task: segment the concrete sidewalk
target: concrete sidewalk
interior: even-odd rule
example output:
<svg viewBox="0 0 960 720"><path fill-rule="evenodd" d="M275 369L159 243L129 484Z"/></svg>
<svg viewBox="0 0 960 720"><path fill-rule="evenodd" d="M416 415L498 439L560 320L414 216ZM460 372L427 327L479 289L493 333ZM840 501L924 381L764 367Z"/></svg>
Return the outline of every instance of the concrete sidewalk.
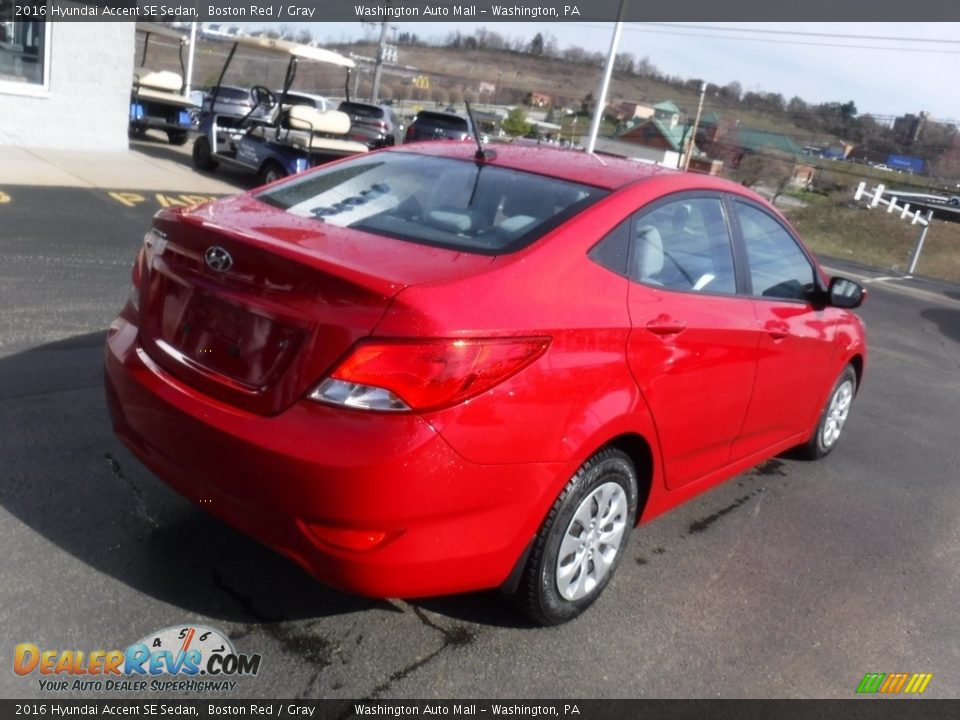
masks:
<svg viewBox="0 0 960 720"><path fill-rule="evenodd" d="M236 174L225 173L220 177L196 171L192 166L190 153L193 143L178 147L149 139L144 141L131 141L130 149L125 152L87 152L5 146L0 146L0 186L45 186L102 188L116 190L149 190L204 194L229 194L248 189Z"/></svg>

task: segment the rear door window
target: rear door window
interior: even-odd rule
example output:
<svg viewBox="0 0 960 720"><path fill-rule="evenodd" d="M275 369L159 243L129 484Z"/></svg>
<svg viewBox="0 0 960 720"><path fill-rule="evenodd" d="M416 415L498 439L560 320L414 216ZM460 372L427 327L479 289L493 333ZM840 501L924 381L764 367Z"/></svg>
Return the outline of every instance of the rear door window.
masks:
<svg viewBox="0 0 960 720"><path fill-rule="evenodd" d="M717 198L684 197L661 205L652 210L642 211L635 216L633 226L633 247L630 264L630 277L640 282L672 290L713 293L732 294L736 293L736 279L731 242L721 200Z"/></svg>

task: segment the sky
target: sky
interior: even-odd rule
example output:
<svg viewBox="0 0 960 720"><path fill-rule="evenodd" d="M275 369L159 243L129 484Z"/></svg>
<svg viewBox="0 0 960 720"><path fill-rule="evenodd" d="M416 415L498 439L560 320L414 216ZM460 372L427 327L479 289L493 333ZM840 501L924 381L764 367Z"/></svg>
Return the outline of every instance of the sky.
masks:
<svg viewBox="0 0 960 720"><path fill-rule="evenodd" d="M859 112L890 117L927 110L935 119L960 121L960 93L955 91L960 72L960 23L625 23L618 52L628 52L638 59L647 57L663 74L702 79L718 87L737 80L745 91L778 92L787 100L796 95L810 103L853 101ZM538 32L553 34L561 49L573 45L606 54L610 45L614 23L540 22L522 23L469 23L415 22L394 24L399 31L414 32L422 38L444 38L455 29L466 35L483 26L508 37L531 38ZM339 42L365 37L375 39L379 31L372 24L352 23L287 23L294 28L306 27L320 41Z"/></svg>

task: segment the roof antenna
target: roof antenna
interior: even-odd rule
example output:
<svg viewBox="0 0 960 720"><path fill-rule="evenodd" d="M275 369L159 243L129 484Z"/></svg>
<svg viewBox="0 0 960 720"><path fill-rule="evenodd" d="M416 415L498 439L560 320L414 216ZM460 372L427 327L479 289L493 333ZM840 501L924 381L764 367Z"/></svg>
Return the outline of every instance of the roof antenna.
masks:
<svg viewBox="0 0 960 720"><path fill-rule="evenodd" d="M478 127L474 119L469 102L465 101L466 112L470 120L474 139L477 145L478 149L474 157L477 162L482 163L492 160L496 158L496 152L492 149L485 150L482 145L481 136L480 138Z"/></svg>

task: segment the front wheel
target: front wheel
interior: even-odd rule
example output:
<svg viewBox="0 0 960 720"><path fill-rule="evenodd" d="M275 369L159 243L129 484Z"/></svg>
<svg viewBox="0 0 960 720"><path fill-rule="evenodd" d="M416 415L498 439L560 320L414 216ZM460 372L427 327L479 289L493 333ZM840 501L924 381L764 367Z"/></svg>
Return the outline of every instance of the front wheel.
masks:
<svg viewBox="0 0 960 720"><path fill-rule="evenodd" d="M840 375L831 391L828 401L820 417L816 428L810 439L798 449L801 456L813 460L822 458L829 454L836 446L849 415L856 389L857 381L856 374L852 366L848 365Z"/></svg>
<svg viewBox="0 0 960 720"><path fill-rule="evenodd" d="M597 599L612 577L621 559L636 515L637 503L637 483L636 472L628 456L619 450L609 448L600 451L583 464L562 491L549 512L536 538L516 594L521 610L536 622L545 625L556 625L569 621L583 612Z"/></svg>

